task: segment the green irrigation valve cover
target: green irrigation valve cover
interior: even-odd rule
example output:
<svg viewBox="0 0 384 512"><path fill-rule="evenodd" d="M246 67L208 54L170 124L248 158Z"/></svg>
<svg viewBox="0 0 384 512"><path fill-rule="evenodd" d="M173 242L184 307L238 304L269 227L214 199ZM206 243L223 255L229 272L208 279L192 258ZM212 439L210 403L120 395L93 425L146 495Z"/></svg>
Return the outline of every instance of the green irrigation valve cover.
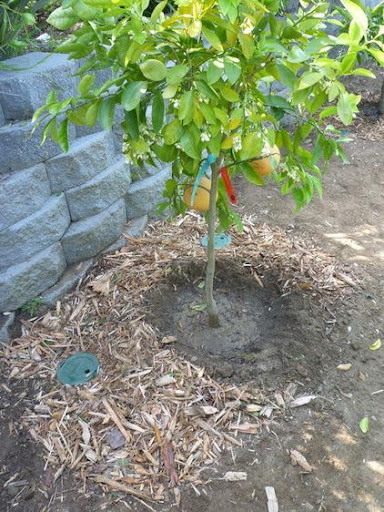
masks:
<svg viewBox="0 0 384 512"><path fill-rule="evenodd" d="M99 368L99 361L93 354L84 352L72 355L61 364L56 375L62 384L77 385L87 382L92 379L98 374Z"/></svg>
<svg viewBox="0 0 384 512"><path fill-rule="evenodd" d="M231 243L231 237L228 235L224 233L219 233L215 234L214 244L214 248L217 249L224 248ZM203 247L207 247L208 243L208 238L209 237L205 236L201 239L201 244Z"/></svg>

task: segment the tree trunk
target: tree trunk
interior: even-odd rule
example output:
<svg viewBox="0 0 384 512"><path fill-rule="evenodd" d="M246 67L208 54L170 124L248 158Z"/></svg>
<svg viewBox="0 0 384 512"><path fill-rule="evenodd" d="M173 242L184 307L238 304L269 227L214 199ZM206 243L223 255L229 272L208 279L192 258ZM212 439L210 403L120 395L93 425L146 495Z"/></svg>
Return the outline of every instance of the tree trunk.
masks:
<svg viewBox="0 0 384 512"><path fill-rule="evenodd" d="M216 216L216 199L218 187L218 182L220 167L220 163L221 159L219 158L212 166L212 172L209 209L208 216L208 234L207 257L206 280L205 279L206 297L207 309L210 327L219 327L219 320L217 306L213 296L214 279L215 269L215 249L214 244L215 238Z"/></svg>
<svg viewBox="0 0 384 512"><path fill-rule="evenodd" d="M379 101L378 108L378 112L381 116L382 115L384 114L384 78L383 78L381 91L381 95Z"/></svg>

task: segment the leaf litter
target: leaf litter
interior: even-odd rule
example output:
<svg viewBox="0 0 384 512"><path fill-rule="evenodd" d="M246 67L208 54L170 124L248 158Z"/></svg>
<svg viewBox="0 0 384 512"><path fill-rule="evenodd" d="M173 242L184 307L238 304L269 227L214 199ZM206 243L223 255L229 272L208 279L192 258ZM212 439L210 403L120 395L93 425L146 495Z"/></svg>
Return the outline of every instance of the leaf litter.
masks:
<svg viewBox="0 0 384 512"><path fill-rule="evenodd" d="M221 384L206 374L205 370L189 362L173 350L174 337L161 338L146 318L145 294L167 280L175 260L203 260L206 254L199 242L205 227L202 219L188 215L172 225L161 220L148 227L144 237L128 240L128 245L119 252L104 257L79 287L40 318L22 322L22 337L3 347L0 356L9 368L9 390L13 380L34 379L37 393L29 408L25 410L22 420L34 440L42 445L47 465L55 469L54 481L68 468L81 479L95 481L107 490L119 491L148 502L161 502L168 498L171 487L176 503L180 502L180 484L188 483L195 489L204 483L201 471L215 463L223 452L243 443L242 434L258 435L269 422L283 417L287 408L307 405L318 396L309 394L295 397L297 386L295 382L267 397L262 390L246 385ZM358 281L348 268L339 266L333 257L318 250L313 243L288 235L281 229L255 225L251 218L244 218L244 234L231 232L232 244L219 252L218 257L231 257L243 262L244 272L262 286L262 271L273 268L276 273L282 294L297 287L319 299L320 305L326 306L337 298L342 298ZM56 377L56 371L63 360L80 350L94 353L101 362L100 373L96 378L80 387L61 386ZM278 505L269 487L267 491L271 511ZM232 472L234 481L246 478L246 472ZM233 481L230 471L225 479Z"/></svg>

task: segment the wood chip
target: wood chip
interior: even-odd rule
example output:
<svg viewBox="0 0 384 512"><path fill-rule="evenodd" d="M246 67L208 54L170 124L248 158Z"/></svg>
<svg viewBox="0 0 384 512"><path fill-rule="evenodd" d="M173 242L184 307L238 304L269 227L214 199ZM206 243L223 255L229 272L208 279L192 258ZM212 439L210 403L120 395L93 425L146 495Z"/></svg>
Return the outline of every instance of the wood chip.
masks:
<svg viewBox="0 0 384 512"><path fill-rule="evenodd" d="M303 406L309 404L310 402L319 397L316 395L302 395L296 398L288 405L293 408Z"/></svg>
<svg viewBox="0 0 384 512"><path fill-rule="evenodd" d="M116 413L113 409L105 397L104 399L103 397L102 401L112 420L125 438L128 442L129 442L133 441L131 436L126 429L125 429Z"/></svg>
<svg viewBox="0 0 384 512"><path fill-rule="evenodd" d="M352 365L351 363L347 363L345 364L339 364L337 367L338 370L342 371L346 371L351 370L349 369L353 366Z"/></svg>
<svg viewBox="0 0 384 512"><path fill-rule="evenodd" d="M274 487L270 486L266 486L265 489L266 494L267 498L267 504L268 512L278 512L279 510L278 502L276 494Z"/></svg>
<svg viewBox="0 0 384 512"><path fill-rule="evenodd" d="M222 479L226 481L236 482L239 481L246 481L247 479L247 473L245 472L239 472L229 471L225 473Z"/></svg>

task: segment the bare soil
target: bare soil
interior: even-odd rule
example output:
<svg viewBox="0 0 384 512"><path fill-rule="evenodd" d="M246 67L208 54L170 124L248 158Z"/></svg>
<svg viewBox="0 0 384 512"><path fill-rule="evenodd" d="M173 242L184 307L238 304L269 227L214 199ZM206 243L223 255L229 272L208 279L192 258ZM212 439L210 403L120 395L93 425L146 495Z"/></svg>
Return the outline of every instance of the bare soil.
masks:
<svg viewBox="0 0 384 512"><path fill-rule="evenodd" d="M282 297L273 274L263 276L265 287L261 288L246 280L234 262L222 262L218 270L216 287L223 325L213 332L205 328L204 312L192 307L203 304L203 291L198 285L203 279L203 268L198 265L187 265L150 298L152 318L160 333L176 335L178 349L193 360L205 365L218 379L255 382L271 392L295 381L304 392L319 395L311 404L294 409L280 422L276 422L260 435L245 438L245 446L224 455L217 465L203 472L207 484L197 492L190 487L183 489L181 509L185 512L267 512L265 486L275 486L280 512L384 512L384 347L376 351L369 350L370 345L384 333L384 141L368 140L357 132L346 148L351 165L333 163L325 180L324 201L316 200L299 214L293 216L293 203L289 197L282 198L272 183L263 189L256 188L239 179L236 185L239 198L239 212L252 215L255 222L265 222L315 240L317 245L335 254L340 261L353 265L361 281L345 302L336 301L327 312L312 301L309 294L297 292ZM147 511L147 507L130 498L121 499L113 493L104 496L99 488L86 488L67 471L54 484L51 470L45 471L40 448L21 427L20 414L37 393L32 380L11 385L4 377L0 397L0 481L2 485L14 477L0 492L0 510L24 512L119 512L124 510ZM289 449L299 450L315 469L307 474L298 466L292 466ZM226 470L247 472L247 481L227 482L220 479ZM371 424L367 435L360 431L359 422L366 415ZM339 371L337 365L351 363L350 371ZM175 510L171 503L151 510Z"/></svg>

